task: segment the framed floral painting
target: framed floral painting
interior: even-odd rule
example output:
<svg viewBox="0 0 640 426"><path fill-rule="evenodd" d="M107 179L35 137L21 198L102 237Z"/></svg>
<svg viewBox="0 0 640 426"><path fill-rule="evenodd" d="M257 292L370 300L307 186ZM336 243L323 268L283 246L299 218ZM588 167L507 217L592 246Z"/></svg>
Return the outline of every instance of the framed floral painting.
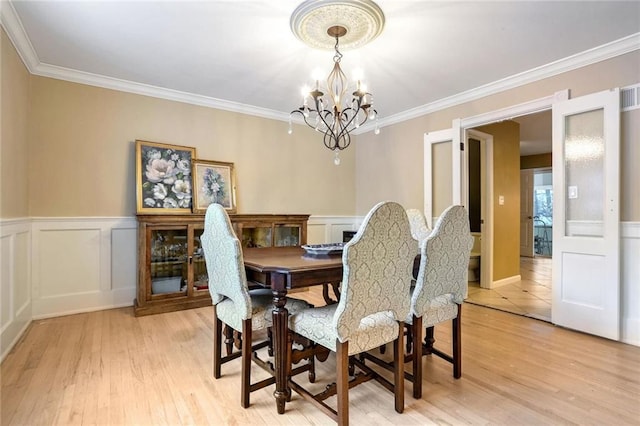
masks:
<svg viewBox="0 0 640 426"><path fill-rule="evenodd" d="M235 213L236 209L235 194L235 181L234 164L231 163L203 160L198 160L193 161L194 196L193 213L204 213L210 204L215 203L222 205L229 213Z"/></svg>
<svg viewBox="0 0 640 426"><path fill-rule="evenodd" d="M196 154L195 148L189 147L136 140L136 152L137 214L191 214L192 202L192 164Z"/></svg>

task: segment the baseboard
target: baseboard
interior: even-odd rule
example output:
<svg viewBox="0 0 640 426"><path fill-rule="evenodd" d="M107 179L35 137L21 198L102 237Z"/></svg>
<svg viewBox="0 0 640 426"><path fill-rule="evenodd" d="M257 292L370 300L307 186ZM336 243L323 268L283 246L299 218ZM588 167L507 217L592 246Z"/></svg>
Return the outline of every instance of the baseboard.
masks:
<svg viewBox="0 0 640 426"><path fill-rule="evenodd" d="M517 274L519 275L517 275L494 281L490 284L489 289L493 289L521 281L521 275Z"/></svg>
<svg viewBox="0 0 640 426"><path fill-rule="evenodd" d="M623 319L622 324L621 341L628 344L640 347L640 318L630 318L628 319Z"/></svg>

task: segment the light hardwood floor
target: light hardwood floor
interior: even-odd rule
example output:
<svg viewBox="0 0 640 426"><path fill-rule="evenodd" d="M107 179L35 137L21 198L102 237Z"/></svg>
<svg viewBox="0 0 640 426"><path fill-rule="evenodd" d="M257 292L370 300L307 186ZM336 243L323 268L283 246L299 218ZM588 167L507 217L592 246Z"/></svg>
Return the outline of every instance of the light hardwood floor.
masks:
<svg viewBox="0 0 640 426"><path fill-rule="evenodd" d="M551 287L552 275L552 259L548 257L538 257L533 258L525 257L520 257L520 281L492 289L481 288L478 282L469 282L469 288L467 302L534 318L549 322L551 322L551 315L552 291Z"/></svg>
<svg viewBox="0 0 640 426"><path fill-rule="evenodd" d="M1 425L95 424L102 425L158 425L333 424L328 418L294 393L284 415L277 415L271 387L252 393L250 408L240 408L240 360L223 365L223 378L212 379L212 307L135 318L131 307L35 321L1 365ZM640 424L640 348L574 332L524 317L465 303L463 310L463 377L459 380L452 379L451 365L436 357L424 357L424 397L418 401L411 397L411 386L406 382L404 414L394 412L392 395L373 381L350 390L350 416L352 425L505 424L592 424L605 425ZM334 379L335 363L332 354L326 362L318 364L316 388L321 388ZM447 346L450 341L448 325L436 329L438 344ZM316 302L321 299L317 290L295 294ZM252 371L258 377L265 373L254 366ZM299 376L298 383L307 384L306 378Z"/></svg>

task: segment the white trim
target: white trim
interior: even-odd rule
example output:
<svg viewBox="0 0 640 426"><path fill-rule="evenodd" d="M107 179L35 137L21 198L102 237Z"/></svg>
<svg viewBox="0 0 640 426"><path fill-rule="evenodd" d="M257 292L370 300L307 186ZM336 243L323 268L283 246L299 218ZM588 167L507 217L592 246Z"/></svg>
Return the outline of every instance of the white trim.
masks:
<svg viewBox="0 0 640 426"><path fill-rule="evenodd" d="M316 243L320 244L325 243L342 242L343 240L342 231L349 230L357 230L362 219L354 216L321 216L315 215L309 217L307 224L307 229L308 243L311 244ZM318 233L323 235L323 241L310 241L309 236L310 230L312 233L314 229L318 229Z"/></svg>
<svg viewBox="0 0 640 426"><path fill-rule="evenodd" d="M11 2L3 1L0 10L0 21L24 63L32 74L147 96L235 112L282 121L289 121L289 113L254 106L130 81L108 77L43 63L39 59ZM640 49L640 32L526 71L417 107L377 120L380 128L401 122L498 93L618 56ZM373 122L359 128L354 134L366 133L373 129Z"/></svg>
<svg viewBox="0 0 640 426"><path fill-rule="evenodd" d="M481 288L490 288L493 281L494 225L493 194L494 175L493 170L493 135L485 133L472 129L466 129L466 134L465 141L470 137L478 138L481 142L481 146L484 151L484 164L482 165L484 184L482 188L484 192L482 195L482 218L484 222L481 227L483 236L481 242L481 256L480 261L481 269L480 284ZM468 150L465 150L465 170L468 170ZM466 192L468 201L468 181L466 178L463 185L467 188Z"/></svg>
<svg viewBox="0 0 640 426"><path fill-rule="evenodd" d="M640 222L626 222L620 221L621 227L621 238L636 239L640 239Z"/></svg>
<svg viewBox="0 0 640 426"><path fill-rule="evenodd" d="M0 1L0 23L4 29L15 47L18 54L29 71L33 74L40 61L33 46L30 41L22 24L18 17L13 5L10 1Z"/></svg>
<svg viewBox="0 0 640 426"><path fill-rule="evenodd" d="M0 326L0 361L4 359L26 330L32 320L31 267L31 227L30 220L25 218L14 218L12 219L0 219L0 247L2 266L7 268L0 282L2 293L8 296L6 300L2 299L2 305L5 310L3 317L7 320ZM17 254L17 248L16 241L19 237L26 243L25 252ZM20 300L15 297L19 294L25 297ZM24 277L24 281L17 282L18 277ZM5 252L3 248L5 238L7 243Z"/></svg>
<svg viewBox="0 0 640 426"><path fill-rule="evenodd" d="M137 221L135 217L96 218L86 217L56 217L54 218L34 218L32 222L32 249L31 253L32 273L31 285L32 289L32 313L34 318L43 318L132 305L136 290L137 263L135 257L114 264L112 251L113 247L112 235L115 230L126 230L132 233L125 243L135 245L136 237ZM57 287L55 277L42 268L55 263L45 257L52 255L49 251L43 248L41 239L56 233L56 238L63 242L77 234L77 231L86 231L94 235L79 252L77 262L96 262L97 270L89 270L91 277L87 277L86 285L74 272L66 279L76 283L66 291L64 286ZM112 281L112 271L121 272L120 276L124 280L116 287ZM44 283L48 292L42 292ZM69 264L75 260L64 259Z"/></svg>
<svg viewBox="0 0 640 426"><path fill-rule="evenodd" d="M33 72L33 74L67 81L152 97L223 110L276 120L283 121L289 121L289 114L269 109L207 96L145 84L100 75L47 64L40 63Z"/></svg>
<svg viewBox="0 0 640 426"><path fill-rule="evenodd" d="M535 113L551 109L554 102L556 102L569 99L569 89L566 89L556 92L552 95L543 97L512 106L461 119L461 127L464 129L476 127L500 121L512 119L521 116Z"/></svg>
<svg viewBox="0 0 640 426"><path fill-rule="evenodd" d="M50 227L48 226L56 227L56 224L65 224L64 229L83 229L87 227L87 223L92 225L99 223L107 222L111 227L121 229L133 229L137 228L137 221L136 217L32 217L31 222L37 229L42 224L51 224L44 226Z"/></svg>
<svg viewBox="0 0 640 426"><path fill-rule="evenodd" d="M469 102L494 94L547 78L631 52L640 49L640 32L639 32L620 39L532 69L485 85L402 112L394 115L379 119L379 127L392 125L451 107Z"/></svg>

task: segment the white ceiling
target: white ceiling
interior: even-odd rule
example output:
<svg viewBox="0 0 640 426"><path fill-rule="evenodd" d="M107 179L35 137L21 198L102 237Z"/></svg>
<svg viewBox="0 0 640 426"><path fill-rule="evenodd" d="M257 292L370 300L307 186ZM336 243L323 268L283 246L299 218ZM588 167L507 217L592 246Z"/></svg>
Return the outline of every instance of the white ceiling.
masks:
<svg viewBox="0 0 640 426"><path fill-rule="evenodd" d="M313 69L331 70L333 52L309 49L290 32L289 17L301 0L151 1L14 1L2 8L2 22L32 73L214 106L282 119L301 103L300 88L309 82ZM607 53L606 48L634 50L640 47L640 1L586 1L439 1L377 0L386 17L386 25L381 35L368 45L353 51L343 51L342 66L348 76L354 68L362 68L369 89L373 92L382 125L406 119L465 96L469 99L585 64L592 48Z"/></svg>

